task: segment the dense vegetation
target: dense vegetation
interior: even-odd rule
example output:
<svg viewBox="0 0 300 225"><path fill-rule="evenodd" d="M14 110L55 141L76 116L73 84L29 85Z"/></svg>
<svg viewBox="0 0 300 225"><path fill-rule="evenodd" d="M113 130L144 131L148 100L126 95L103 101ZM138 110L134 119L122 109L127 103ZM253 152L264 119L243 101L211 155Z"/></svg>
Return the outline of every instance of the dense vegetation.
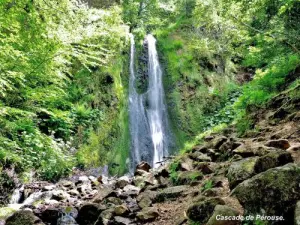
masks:
<svg viewBox="0 0 300 225"><path fill-rule="evenodd" d="M300 45L300 3L296 0L217 0L187 0L183 1L151 0L125 0L114 4L110 1L88 1L90 7L73 0L48 1L40 0L2 0L0 5L0 164L3 169L12 167L26 179L30 170L35 169L37 175L45 179L55 179L70 172L73 166L87 167L97 167L109 163L112 173L125 173L129 147L129 135L127 101L129 30L134 33L140 49L144 35L150 31L158 38L158 47L165 74L165 85L170 117L179 147L194 139L203 132L213 128L223 127L233 122L237 125L241 135L253 127L251 111L263 106L273 96L282 91L299 85Z"/></svg>

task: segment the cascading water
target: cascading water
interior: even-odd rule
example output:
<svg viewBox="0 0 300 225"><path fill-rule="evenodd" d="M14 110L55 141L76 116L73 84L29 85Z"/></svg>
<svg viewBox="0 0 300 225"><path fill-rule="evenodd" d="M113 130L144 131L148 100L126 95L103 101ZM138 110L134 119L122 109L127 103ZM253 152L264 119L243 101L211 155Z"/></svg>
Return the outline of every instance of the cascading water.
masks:
<svg viewBox="0 0 300 225"><path fill-rule="evenodd" d="M156 39L150 34L146 36L145 42L147 46L148 54L147 58L148 70L148 89L143 93L138 93L136 86L137 79L135 71L135 44L133 35L131 35L131 48L130 67L129 102L130 125L131 139L131 170L141 161L147 161L155 167L159 166L158 162L163 161L163 158L168 155L168 150L170 146L170 132L168 126L167 111L164 102L164 91L162 81L162 71L159 62L156 46Z"/></svg>

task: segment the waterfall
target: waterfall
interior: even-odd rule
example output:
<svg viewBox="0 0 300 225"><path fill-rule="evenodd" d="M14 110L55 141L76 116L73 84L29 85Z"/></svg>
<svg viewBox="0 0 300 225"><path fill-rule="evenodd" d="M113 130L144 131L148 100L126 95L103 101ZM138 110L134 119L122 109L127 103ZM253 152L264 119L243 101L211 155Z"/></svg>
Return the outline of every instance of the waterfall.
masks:
<svg viewBox="0 0 300 225"><path fill-rule="evenodd" d="M163 161L163 157L167 156L170 145L170 132L168 126L167 112L164 100L164 92L162 78L162 71L159 62L156 46L156 39L150 34L145 37L145 42L147 46L148 54L147 58L148 74L148 89L143 93L138 93L136 86L137 79L135 67L135 44L134 37L132 34L131 37L130 72L129 87L129 106L131 142L131 173L139 161L146 161L154 167L158 167L160 165L157 163Z"/></svg>

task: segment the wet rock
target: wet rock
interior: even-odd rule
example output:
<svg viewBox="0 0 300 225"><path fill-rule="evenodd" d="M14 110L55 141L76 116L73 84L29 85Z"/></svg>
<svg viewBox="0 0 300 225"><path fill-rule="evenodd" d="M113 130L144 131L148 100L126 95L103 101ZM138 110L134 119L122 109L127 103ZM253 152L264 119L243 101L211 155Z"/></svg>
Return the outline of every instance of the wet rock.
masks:
<svg viewBox="0 0 300 225"><path fill-rule="evenodd" d="M300 225L300 201L298 201L295 208L294 217L294 224L296 225Z"/></svg>
<svg viewBox="0 0 300 225"><path fill-rule="evenodd" d="M136 166L136 170L143 170L147 172L150 172L148 171L152 168L151 167L147 162L144 161L142 162Z"/></svg>
<svg viewBox="0 0 300 225"><path fill-rule="evenodd" d="M158 191L156 197L156 201L161 202L168 200L175 199L180 196L187 190L188 190L189 186L187 185L183 185L179 186L169 187L168 188Z"/></svg>
<svg viewBox="0 0 300 225"><path fill-rule="evenodd" d="M88 203L84 205L79 209L77 221L80 225L94 225L94 224L97 220L101 212L101 209L99 205L94 203Z"/></svg>
<svg viewBox="0 0 300 225"><path fill-rule="evenodd" d="M236 197L244 208L246 214L261 214L262 211L266 215L284 216L285 221L284 224L292 224L293 213L296 203L300 198L300 166L291 163L284 166L273 168L256 175L240 184L232 191L232 195Z"/></svg>
<svg viewBox="0 0 300 225"><path fill-rule="evenodd" d="M216 205L212 216L210 218L207 223L207 225L240 225L241 223L241 221L237 219L238 220L228 220L216 218L219 217L235 217L239 216L239 212L232 208L225 205Z"/></svg>
<svg viewBox="0 0 300 225"><path fill-rule="evenodd" d="M33 212L26 210L22 210L15 213L6 220L6 225L41 225L45 223L42 223L40 219L33 214Z"/></svg>
<svg viewBox="0 0 300 225"><path fill-rule="evenodd" d="M121 216L128 214L129 210L126 205L122 204L124 205L119 205L114 208L114 212L116 214L114 215Z"/></svg>
<svg viewBox="0 0 300 225"><path fill-rule="evenodd" d="M255 175L256 174L255 167L256 164L259 158L257 157L250 157L252 158L248 158L235 162L233 162L229 168L227 175L229 182L231 188L235 187L236 185L249 178Z"/></svg>
<svg viewBox="0 0 300 225"><path fill-rule="evenodd" d="M137 176L142 176L148 173L149 172L145 172L147 171L136 169L138 170L136 170L134 175Z"/></svg>
<svg viewBox="0 0 300 225"><path fill-rule="evenodd" d="M186 212L188 218L192 220L200 222L201 224L206 223L212 215L216 206L219 205L225 205L225 201L220 198L210 198L194 203L190 206L189 207Z"/></svg>
<svg viewBox="0 0 300 225"><path fill-rule="evenodd" d="M159 215L158 210L154 207L149 207L145 208L136 215L139 220L144 221L151 221L156 219Z"/></svg>
<svg viewBox="0 0 300 225"><path fill-rule="evenodd" d="M183 171L179 172L177 180L178 184L190 184L190 183L198 181L202 179L203 178L203 174L201 172L197 171Z"/></svg>
<svg viewBox="0 0 300 225"><path fill-rule="evenodd" d="M287 149L291 146L288 140L284 139L280 139L276 140L269 140L265 145L269 147L272 147L286 150Z"/></svg>

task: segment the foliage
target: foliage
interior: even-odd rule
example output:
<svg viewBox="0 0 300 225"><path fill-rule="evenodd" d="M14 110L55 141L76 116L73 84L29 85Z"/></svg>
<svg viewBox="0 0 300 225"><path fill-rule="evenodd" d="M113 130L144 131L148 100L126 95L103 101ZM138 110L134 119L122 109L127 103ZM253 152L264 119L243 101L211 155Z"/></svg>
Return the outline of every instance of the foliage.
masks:
<svg viewBox="0 0 300 225"><path fill-rule="evenodd" d="M73 0L53 1L29 1L25 0L15 1L3 0L0 4L0 74L0 122L1 126L0 135L0 164L4 167L14 166L20 171L36 168L39 176L45 179L56 179L68 173L77 162L74 156L77 148L88 143L90 133L94 132L105 117L105 113L110 113L105 109L113 107L118 101L111 101L114 92L118 93L120 82L113 86L114 82L119 74L114 73L114 77L110 77L108 69L113 66L113 61L117 54L126 46L125 41L126 30L122 25L120 8L115 6L105 10L90 8L83 4ZM115 113L111 120L118 120L118 113ZM108 90L109 94L101 96L107 92ZM119 135L112 131L113 135Z"/></svg>
<svg viewBox="0 0 300 225"><path fill-rule="evenodd" d="M207 180L202 188L203 191L211 189L213 186L213 181L211 180Z"/></svg>

